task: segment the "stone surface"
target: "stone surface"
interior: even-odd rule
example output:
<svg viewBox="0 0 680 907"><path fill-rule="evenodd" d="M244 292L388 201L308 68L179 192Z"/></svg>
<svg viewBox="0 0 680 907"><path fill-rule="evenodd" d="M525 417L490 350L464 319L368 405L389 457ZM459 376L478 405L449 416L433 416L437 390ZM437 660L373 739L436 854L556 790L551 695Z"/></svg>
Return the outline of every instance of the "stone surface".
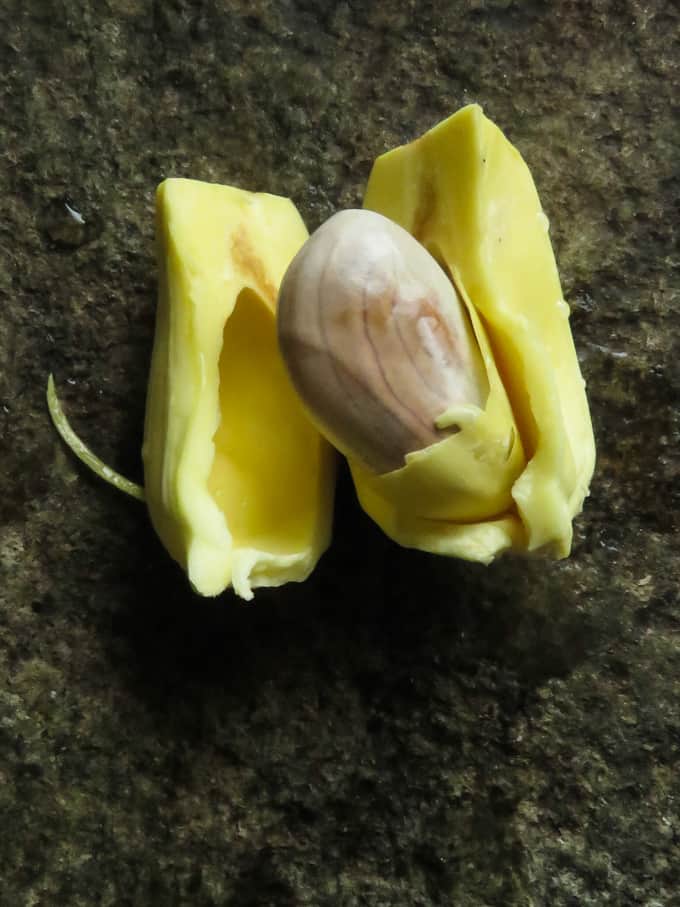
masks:
<svg viewBox="0 0 680 907"><path fill-rule="evenodd" d="M680 627L679 578L680 220L679 13L672 3L604 0L425 2L107 0L5 0L0 9L0 184L4 200L0 231L0 460L4 485L0 514L0 902L15 905L396 905L668 905L680 903ZM506 559L487 569L402 551L388 543L358 510L345 477L340 486L336 542L309 584L259 595L255 604L198 601L152 535L143 509L89 476L58 442L45 410L47 372L54 369L68 414L105 460L138 480L145 386L154 319L153 190L160 178L178 174L290 195L313 228L339 207L358 204L371 162L380 151L415 136L470 99L478 101L526 155L549 216L599 441L599 466L570 561L554 565Z"/></svg>

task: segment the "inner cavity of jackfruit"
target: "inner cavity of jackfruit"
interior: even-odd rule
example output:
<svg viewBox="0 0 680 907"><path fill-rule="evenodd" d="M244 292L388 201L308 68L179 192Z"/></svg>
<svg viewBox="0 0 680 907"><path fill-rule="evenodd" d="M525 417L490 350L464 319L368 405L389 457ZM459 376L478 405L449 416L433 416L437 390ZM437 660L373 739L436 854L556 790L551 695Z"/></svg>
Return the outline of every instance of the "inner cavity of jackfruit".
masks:
<svg viewBox="0 0 680 907"><path fill-rule="evenodd" d="M314 431L304 414L290 382L278 349L274 315L263 300L249 288L239 294L232 314L225 323L219 366L219 396L220 422L213 439L215 453L208 484L209 491L222 511L235 546L253 548L283 555L296 552L308 541L309 527L306 515L315 505L320 480L318 463L309 454L315 450Z"/></svg>

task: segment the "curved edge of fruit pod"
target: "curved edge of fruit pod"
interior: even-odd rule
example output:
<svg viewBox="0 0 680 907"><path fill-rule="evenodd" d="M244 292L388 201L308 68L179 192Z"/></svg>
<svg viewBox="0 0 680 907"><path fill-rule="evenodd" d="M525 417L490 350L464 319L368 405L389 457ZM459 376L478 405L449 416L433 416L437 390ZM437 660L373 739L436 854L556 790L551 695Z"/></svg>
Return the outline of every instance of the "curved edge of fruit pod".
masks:
<svg viewBox="0 0 680 907"><path fill-rule="evenodd" d="M373 165L363 205L386 216L410 231L440 262L469 301L488 337L496 370L502 379L527 462L507 490L513 501L505 514L489 513L487 519L502 522L502 531L473 559L488 560L491 549L543 550L562 558L570 552L573 518L581 509L594 468L595 447L587 400L568 321L569 307L563 299L545 217L529 170L519 153L476 104L464 108L413 142L383 155ZM386 513L376 513L374 495L365 496L371 514L398 542L432 550L443 548L417 520L406 533L402 525L382 525ZM447 553L466 558L467 539L477 535L485 521L459 525L455 533L442 526L440 538L451 538Z"/></svg>
<svg viewBox="0 0 680 907"><path fill-rule="evenodd" d="M143 451L147 500L152 522L168 552L184 567L192 585L199 594L215 596L231 585L239 596L251 600L254 588L305 580L330 542L335 458L329 445L310 424L290 384L278 351L275 321L276 294L286 268L308 234L291 200L193 180L169 179L157 189L157 235L159 270L159 301L148 392Z"/></svg>

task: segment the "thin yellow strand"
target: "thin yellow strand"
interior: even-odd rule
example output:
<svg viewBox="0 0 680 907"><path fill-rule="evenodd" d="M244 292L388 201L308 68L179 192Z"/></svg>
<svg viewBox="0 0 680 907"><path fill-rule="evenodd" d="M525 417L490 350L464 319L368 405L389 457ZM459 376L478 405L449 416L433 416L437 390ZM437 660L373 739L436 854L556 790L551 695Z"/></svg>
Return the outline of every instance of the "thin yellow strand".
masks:
<svg viewBox="0 0 680 907"><path fill-rule="evenodd" d="M119 490L140 501L145 501L145 493L143 487L129 480L109 467L92 452L82 441L73 430L62 408L57 395L52 373L48 376L47 395L47 402L50 416L57 431L65 443L75 455L79 459L92 471L101 478Z"/></svg>

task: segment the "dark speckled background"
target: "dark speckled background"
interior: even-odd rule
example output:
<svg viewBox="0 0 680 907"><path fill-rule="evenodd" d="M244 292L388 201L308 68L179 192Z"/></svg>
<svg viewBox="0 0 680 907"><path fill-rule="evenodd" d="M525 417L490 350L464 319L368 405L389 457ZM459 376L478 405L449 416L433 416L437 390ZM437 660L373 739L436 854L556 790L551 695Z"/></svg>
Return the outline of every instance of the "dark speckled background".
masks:
<svg viewBox="0 0 680 907"><path fill-rule="evenodd" d="M680 627L679 578L680 218L680 15L676 4L659 0L404 2L113 0L4 0L0 6L0 295L0 829L0 903L11 905L178 905L402 907L406 905L680 905ZM402 551L388 543L359 511L345 479L340 487L336 543L308 584L260 594L254 604L197 600L155 539L142 508L90 477L59 443L46 414L43 387L53 369L73 424L106 460L137 479L155 299L152 222L154 186L166 175L187 176L290 195L312 228L338 208L359 203L372 159L472 100L479 101L522 151L532 168L551 226L599 442L599 467L570 561L552 565L506 559L488 569ZM64 200L84 215L84 227L69 224Z"/></svg>

